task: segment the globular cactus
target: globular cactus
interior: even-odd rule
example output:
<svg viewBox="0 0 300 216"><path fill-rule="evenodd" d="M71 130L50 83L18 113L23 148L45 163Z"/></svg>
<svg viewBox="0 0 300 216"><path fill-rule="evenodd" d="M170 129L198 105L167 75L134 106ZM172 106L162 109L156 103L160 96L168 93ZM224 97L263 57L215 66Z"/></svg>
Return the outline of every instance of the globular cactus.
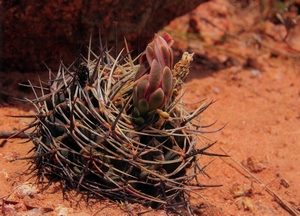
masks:
<svg viewBox="0 0 300 216"><path fill-rule="evenodd" d="M87 58L83 57L80 65L67 67L62 64L59 69L56 77L50 78L47 85L31 86L37 98L29 100L36 108L36 114L33 121L28 127L32 129L30 137L34 145L33 154L30 158L32 163L32 171L42 182L46 177L50 182L59 180L65 188L73 188L90 196L142 203L154 207L164 207L170 210L179 211L180 209L189 210L188 197L189 191L204 188L199 179L199 175L204 173L196 155L218 156L207 151L212 144L197 147L197 135L203 136L203 131L198 130L201 126L193 120L208 107L211 103L203 104L193 112L186 111L184 105L177 97L185 78L188 73L192 55L185 53L180 61L173 66L172 41L171 37L166 34L162 36L156 35L139 59L138 65L129 54L122 57L122 52L114 59L107 50L95 55L90 46Z"/></svg>
<svg viewBox="0 0 300 216"><path fill-rule="evenodd" d="M134 114L135 122L139 124L144 124L145 120L159 108L162 108L168 100L172 92L173 88L173 77L172 73L173 63L173 53L171 47L173 41L167 33L162 36L156 35L154 39L147 47L145 51L142 55L140 59L140 68L136 76L136 85L134 89L133 99L134 107Z"/></svg>

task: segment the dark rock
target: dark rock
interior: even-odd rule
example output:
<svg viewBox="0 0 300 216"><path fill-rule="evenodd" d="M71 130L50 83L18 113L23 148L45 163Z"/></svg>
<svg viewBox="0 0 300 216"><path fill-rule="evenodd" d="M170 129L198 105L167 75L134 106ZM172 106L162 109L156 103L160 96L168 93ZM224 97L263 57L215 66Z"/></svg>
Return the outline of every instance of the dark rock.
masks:
<svg viewBox="0 0 300 216"><path fill-rule="evenodd" d="M149 40L153 37L154 33L158 31L174 18L183 14L191 10L201 3L208 1L206 0L130 0L126 1L116 0L93 0L87 1L79 0L49 1L45 0L35 1L34 0L22 1L15 0L13 1L3 1L0 6L2 33L0 47L1 53L0 55L2 70L10 70L15 69L23 71L39 70L44 67L43 62L52 67L57 65L62 58L66 63L71 63L83 48L87 46L90 34L93 30L94 41L97 41L97 45L93 46L96 50L98 47L98 30L101 29L102 38L107 40L109 47L115 45L119 50L122 46L123 38L126 37L131 50L142 51Z"/></svg>

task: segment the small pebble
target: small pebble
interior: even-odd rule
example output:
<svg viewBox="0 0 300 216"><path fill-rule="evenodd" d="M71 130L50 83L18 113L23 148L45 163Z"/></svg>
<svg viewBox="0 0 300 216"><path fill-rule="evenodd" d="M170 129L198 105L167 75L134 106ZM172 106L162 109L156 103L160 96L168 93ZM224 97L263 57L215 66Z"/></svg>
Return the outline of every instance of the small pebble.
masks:
<svg viewBox="0 0 300 216"><path fill-rule="evenodd" d="M219 94L220 92L220 88L216 87L213 87L212 90L215 94Z"/></svg>
<svg viewBox="0 0 300 216"><path fill-rule="evenodd" d="M67 216L68 214L68 208L61 206L60 206L56 208L55 211L57 214L55 215L60 216Z"/></svg>
<svg viewBox="0 0 300 216"><path fill-rule="evenodd" d="M16 215L16 210L14 205L10 204L4 204L2 207L2 211L3 215Z"/></svg>
<svg viewBox="0 0 300 216"><path fill-rule="evenodd" d="M29 216L40 216L45 214L44 210L40 208L34 208L29 210L25 212L24 211L24 215Z"/></svg>
<svg viewBox="0 0 300 216"><path fill-rule="evenodd" d="M261 71L257 69L251 69L250 71L252 79L253 78L261 77Z"/></svg>
<svg viewBox="0 0 300 216"><path fill-rule="evenodd" d="M286 179L281 178L280 181L280 186L281 184L284 188L288 188L290 186Z"/></svg>
<svg viewBox="0 0 300 216"><path fill-rule="evenodd" d="M32 197L36 194L37 194L38 191L36 187L30 184L24 184L20 186L19 186L16 191L17 195L21 198L23 198L27 196Z"/></svg>

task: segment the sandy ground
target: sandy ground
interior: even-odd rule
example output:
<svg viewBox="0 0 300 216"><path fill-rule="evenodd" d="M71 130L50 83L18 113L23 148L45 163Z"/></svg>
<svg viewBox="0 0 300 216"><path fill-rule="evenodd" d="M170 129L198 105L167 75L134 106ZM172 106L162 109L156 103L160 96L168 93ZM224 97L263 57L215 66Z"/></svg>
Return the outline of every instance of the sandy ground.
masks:
<svg viewBox="0 0 300 216"><path fill-rule="evenodd" d="M208 164L206 171L210 177L202 177L203 184L221 184L221 187L214 187L192 193L191 202L195 209L195 215L292 215L300 212L300 142L300 62L300 53L289 44L273 38L287 33L282 26L275 26L267 22L259 26L253 25L255 14L251 13L251 7L234 13L228 12L232 7L219 1L214 1L208 5L201 6L190 15L177 19L166 28L175 38L177 50L189 49L195 52L195 60L186 86L184 99L190 108L196 108L198 102L203 99L217 101L200 117L204 125L217 121L215 125L206 130L216 130L226 125L220 132L205 134L208 138L219 141L213 148L214 152L230 154L231 158L198 158L204 166ZM0 202L2 214L11 215L126 215L134 215L149 210L145 215L166 215L165 211L152 211L136 204L117 204L106 201L90 200L86 202L73 192L68 192L64 198L59 185L53 185L43 192L34 184L34 180L23 174L28 166L25 160L10 161L16 158L26 156L33 143L20 143L24 140L16 139L10 141L0 148ZM30 107L2 96L0 110L0 132L25 127L28 120L7 117L9 115L21 115L33 112ZM18 97L29 94L17 87L17 83L29 78L34 80L37 74L22 75L17 72L13 72L8 75L1 73L0 78L1 90ZM210 13L215 26L201 23L204 19L199 19L199 14ZM243 22L254 28L236 36L236 32L245 26ZM193 18L198 24L190 29L187 24ZM224 32L219 29L226 26L227 37L223 40ZM197 32L197 26L201 26L202 37ZM242 11L245 15L242 19L237 18ZM264 37L267 32L275 37ZM216 31L212 36L206 33ZM220 15L215 19L217 11ZM221 16L223 12L227 16ZM290 41L295 41L293 37Z"/></svg>

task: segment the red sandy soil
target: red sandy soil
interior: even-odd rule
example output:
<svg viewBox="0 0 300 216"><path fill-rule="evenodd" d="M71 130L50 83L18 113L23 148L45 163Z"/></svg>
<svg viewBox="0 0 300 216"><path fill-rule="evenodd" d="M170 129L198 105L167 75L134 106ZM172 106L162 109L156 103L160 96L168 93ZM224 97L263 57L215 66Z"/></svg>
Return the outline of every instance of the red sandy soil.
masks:
<svg viewBox="0 0 300 216"><path fill-rule="evenodd" d="M226 125L219 133L204 134L212 140L219 140L211 151L230 154L231 158L199 158L203 165L210 163L205 170L211 178L201 177L204 184L222 184L222 186L192 192L191 202L195 210L195 214L211 215L283 215L296 214L300 212L300 142L300 54L295 37L300 37L296 29L287 42L282 42L281 35L285 36L287 33L283 25L275 25L268 21L256 24L254 9L250 6L235 12L232 5L217 0L201 6L191 15L177 19L166 28L175 38L177 50L190 49L195 52L195 59L188 82L185 87L185 100L189 108L195 108L201 99L217 100L200 118L204 125L218 120L216 124L206 130L215 130ZM22 172L29 166L25 160L10 161L18 157L24 157L31 148L33 143L20 143L25 140L16 139L10 141L0 148L0 193L2 212L11 215L136 215L140 212L151 210L146 215L166 215L165 211L156 211L134 204L116 204L109 201L89 200L88 204L73 192L68 192L64 198L59 185L54 185L42 192L38 186L34 185L34 181ZM7 117L7 115L19 115L31 113L33 109L20 103L14 103L10 99L1 101L0 114L0 132L25 127L28 120ZM22 96L27 93L16 87L16 83L28 78L35 80L36 74L22 75L15 72L8 75L0 74L1 90L17 96ZM198 25L189 28L187 24L192 17ZM203 19L199 19L200 14L215 24L203 23ZM198 26L202 32L201 38L197 32ZM226 30L215 30L225 26ZM246 28L246 31L240 32L241 28ZM25 185L30 186L28 190Z"/></svg>

